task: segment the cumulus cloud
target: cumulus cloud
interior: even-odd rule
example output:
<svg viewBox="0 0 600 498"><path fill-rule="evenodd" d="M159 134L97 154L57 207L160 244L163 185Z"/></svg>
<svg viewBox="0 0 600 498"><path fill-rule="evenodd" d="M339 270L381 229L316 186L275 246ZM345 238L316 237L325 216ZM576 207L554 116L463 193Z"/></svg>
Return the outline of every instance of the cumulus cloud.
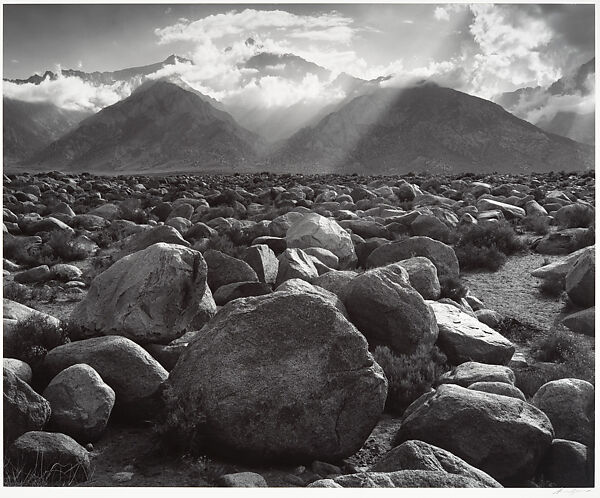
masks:
<svg viewBox="0 0 600 498"><path fill-rule="evenodd" d="M82 110L96 112L105 107L113 104L130 95L134 85L126 82L119 82L112 85L95 86L76 77L63 77L59 72L59 77L55 80L47 78L38 85L30 84L18 85L7 81L3 82L3 91L5 97L30 102L51 102L59 107L71 110Z"/></svg>
<svg viewBox="0 0 600 498"><path fill-rule="evenodd" d="M434 18L438 20L447 21L449 21L450 17L449 12L446 8L442 7L436 7L434 11Z"/></svg>

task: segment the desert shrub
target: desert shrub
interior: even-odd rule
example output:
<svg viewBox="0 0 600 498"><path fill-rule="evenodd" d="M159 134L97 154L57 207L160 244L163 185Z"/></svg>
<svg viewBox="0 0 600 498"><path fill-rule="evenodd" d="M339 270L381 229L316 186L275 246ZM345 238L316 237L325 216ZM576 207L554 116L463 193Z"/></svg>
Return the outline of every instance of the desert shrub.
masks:
<svg viewBox="0 0 600 498"><path fill-rule="evenodd" d="M486 269L492 271L497 271L506 261L506 256L495 247L486 247L476 246L472 244L465 244L456 247L455 252L460 265L461 269Z"/></svg>
<svg viewBox="0 0 600 498"><path fill-rule="evenodd" d="M20 264L31 267L45 264L52 265L56 263L57 259L52 248L47 244L41 244L31 253L28 251L23 249L19 243L17 237L6 237L6 233L3 242L3 257Z"/></svg>
<svg viewBox="0 0 600 498"><path fill-rule="evenodd" d="M525 249L526 245L517 235L510 224L506 221L482 223L462 227L459 240L454 247L461 269L470 269L483 268L495 271L501 267L506 260L506 256L516 253Z"/></svg>
<svg viewBox="0 0 600 498"><path fill-rule="evenodd" d="M527 231L531 231L539 235L546 235L550 230L550 222L548 216L532 216L530 215L523 219L523 225Z"/></svg>
<svg viewBox="0 0 600 498"><path fill-rule="evenodd" d="M53 231L50 236L47 243L52 249L55 255L64 261L68 261L83 260L87 258L88 254L86 250L77 246L74 241L75 237L74 234L63 231Z"/></svg>
<svg viewBox="0 0 600 498"><path fill-rule="evenodd" d="M449 298L457 302L458 302L467 295L468 288L465 282L459 278L451 276L440 278L441 298Z"/></svg>
<svg viewBox="0 0 600 498"><path fill-rule="evenodd" d="M61 326L54 323L47 316L32 315L26 319L18 321L13 330L13 334L21 339L15 351L12 351L13 357L21 360L29 364L34 372L39 368L48 351L58 346L69 342L69 338Z"/></svg>
<svg viewBox="0 0 600 498"><path fill-rule="evenodd" d="M165 387L161 393L164 409L161 420L154 425L153 431L159 450L168 454L182 454L196 456L202 455L205 447L207 433L206 424L206 418L203 413L193 412L185 409L173 391L171 387Z"/></svg>
<svg viewBox="0 0 600 498"><path fill-rule="evenodd" d="M377 346L373 353L375 360L382 368L388 380L388 394L386 402L386 410L401 415L411 403L430 389L437 378L448 369L446 356L436 347L429 351L419 350L411 355L397 355L385 346Z"/></svg>
<svg viewBox="0 0 600 498"><path fill-rule="evenodd" d="M541 283L539 284L538 288L541 294L548 297L556 298L560 297L564 289L564 279L557 276L553 276L555 277L542 279Z"/></svg>
<svg viewBox="0 0 600 498"><path fill-rule="evenodd" d="M19 303L24 304L28 301L30 294L28 287L22 284L15 282L6 282L3 287L3 297Z"/></svg>
<svg viewBox="0 0 600 498"><path fill-rule="evenodd" d="M227 233L218 234L210 238L206 247L206 249L210 249L217 250L231 256L239 259L243 259L247 250L246 246L241 246L237 245L231 240L231 236Z"/></svg>
<svg viewBox="0 0 600 498"><path fill-rule="evenodd" d="M63 465L56 463L49 468L44 464L43 459L36 457L36 462L22 461L15 461L5 457L3 474L5 486L16 487L66 486L71 486L91 478L90 472L80 464L72 465Z"/></svg>
<svg viewBox="0 0 600 498"><path fill-rule="evenodd" d="M530 341L537 337L544 335L544 331L529 324L521 322L515 318L509 317L504 317L501 321L497 328L497 331L512 342L517 342L523 344L529 344Z"/></svg>
<svg viewBox="0 0 600 498"><path fill-rule="evenodd" d="M89 234L89 238L99 246L97 247L104 249L109 247L113 244L118 240L118 235L115 230L105 229L100 230L96 231Z"/></svg>

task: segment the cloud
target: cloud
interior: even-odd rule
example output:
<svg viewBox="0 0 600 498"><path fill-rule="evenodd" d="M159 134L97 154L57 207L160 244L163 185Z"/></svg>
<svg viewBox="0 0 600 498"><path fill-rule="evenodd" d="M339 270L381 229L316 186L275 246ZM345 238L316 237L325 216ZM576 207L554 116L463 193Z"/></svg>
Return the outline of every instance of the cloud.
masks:
<svg viewBox="0 0 600 498"><path fill-rule="evenodd" d="M20 63L19 62L19 60L15 59L11 59L11 63L16 64Z"/></svg>
<svg viewBox="0 0 600 498"><path fill-rule="evenodd" d="M449 13L447 9L443 7L436 7L434 11L434 17L436 20L449 21L450 17Z"/></svg>
<svg viewBox="0 0 600 498"><path fill-rule="evenodd" d="M96 112L105 107L113 104L130 95L135 85L121 82L110 85L95 86L76 77L64 77L60 75L56 80L46 79L38 85L30 84L19 85L7 81L3 81L3 95L9 98L31 102L51 102L59 107L71 110L83 110Z"/></svg>

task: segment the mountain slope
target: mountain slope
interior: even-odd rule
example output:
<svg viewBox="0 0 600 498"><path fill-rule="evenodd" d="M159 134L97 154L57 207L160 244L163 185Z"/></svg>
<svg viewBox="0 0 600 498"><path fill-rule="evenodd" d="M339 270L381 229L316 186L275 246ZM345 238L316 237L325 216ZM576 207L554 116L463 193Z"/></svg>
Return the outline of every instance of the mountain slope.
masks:
<svg viewBox="0 0 600 498"><path fill-rule="evenodd" d="M570 138L577 141L593 145L595 141L594 96L595 57L545 88L541 86L522 88L493 97L493 101L512 113L531 122L543 130Z"/></svg>
<svg viewBox="0 0 600 498"><path fill-rule="evenodd" d="M252 164L256 159L260 142L254 134L236 124L230 115L213 107L196 95L166 81L146 82L129 97L103 110L82 122L79 127L53 143L37 154L29 161L30 165L38 168L101 172L164 171L183 169L189 171L219 170L230 171Z"/></svg>
<svg viewBox="0 0 600 498"><path fill-rule="evenodd" d="M13 164L29 156L36 151L46 146L73 128L91 114L86 112L66 110L49 103L30 103L11 99L3 97L3 156L5 164Z"/></svg>
<svg viewBox="0 0 600 498"><path fill-rule="evenodd" d="M373 174L400 173L411 171L450 172L460 171L503 172L518 172L585 169L593 167L594 161L593 148L556 135L549 134L514 116L495 104L451 89L426 84L402 90L384 89L356 98L336 112L329 114L313 127L300 130L270 157L272 167L287 171L312 171Z"/></svg>

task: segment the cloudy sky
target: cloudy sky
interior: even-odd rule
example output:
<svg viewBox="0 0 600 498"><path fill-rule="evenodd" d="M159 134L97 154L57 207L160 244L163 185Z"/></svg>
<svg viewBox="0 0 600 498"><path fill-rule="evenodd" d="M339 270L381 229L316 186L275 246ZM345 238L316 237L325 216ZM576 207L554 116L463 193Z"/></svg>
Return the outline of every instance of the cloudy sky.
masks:
<svg viewBox="0 0 600 498"><path fill-rule="evenodd" d="M240 82L249 80L239 71L239 62L253 54L243 42L250 36L270 52L296 54L338 73L344 71L363 79L392 74L396 83L413 78L431 77L440 83L485 98L526 86L546 86L594 56L594 5L386 4L313 4L121 5L4 5L4 43L3 64L4 78L24 78L56 67L80 69L87 71L106 71L158 62L173 53L193 59L196 68L187 71L186 80L202 91L223 99L241 95ZM295 91L300 99L306 91L319 92L306 81L300 88L282 88L283 81L254 82L253 90L271 85L269 92ZM97 106L118 98L120 90L110 89L115 94L95 95ZM71 92L83 92L82 87Z"/></svg>

